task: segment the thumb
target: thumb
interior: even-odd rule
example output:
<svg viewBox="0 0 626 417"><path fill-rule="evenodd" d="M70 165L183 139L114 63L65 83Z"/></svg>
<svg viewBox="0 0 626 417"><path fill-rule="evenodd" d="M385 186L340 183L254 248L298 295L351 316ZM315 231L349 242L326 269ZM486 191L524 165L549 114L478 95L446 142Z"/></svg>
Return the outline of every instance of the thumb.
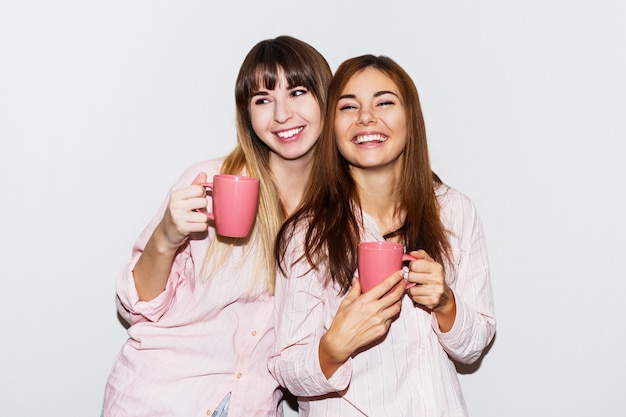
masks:
<svg viewBox="0 0 626 417"><path fill-rule="evenodd" d="M201 173L198 173L192 183L192 184L197 185L199 185L207 182L207 174L203 172L199 172Z"/></svg>
<svg viewBox="0 0 626 417"><path fill-rule="evenodd" d="M428 255L426 251L422 249L418 249L420 250L410 252L410 255L416 258L417 259L427 259Z"/></svg>

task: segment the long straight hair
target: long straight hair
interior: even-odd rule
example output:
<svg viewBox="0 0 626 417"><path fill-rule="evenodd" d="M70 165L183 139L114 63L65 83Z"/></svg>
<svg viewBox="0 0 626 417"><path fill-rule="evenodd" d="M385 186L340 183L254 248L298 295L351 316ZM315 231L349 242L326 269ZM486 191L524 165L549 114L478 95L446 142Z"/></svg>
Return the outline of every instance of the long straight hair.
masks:
<svg viewBox="0 0 626 417"><path fill-rule="evenodd" d="M334 131L334 124L337 104L346 85L353 76L368 68L376 69L390 78L398 88L405 104L407 124L407 137L406 146L402 155L403 176L396 186L398 190L397 201L390 202L396 209L396 215L404 219L403 226L385 238L398 237L409 251L423 249L440 264L450 258L450 246L439 212L439 206L435 193L435 186L441 182L431 169L428 151L425 126L417 90L410 76L393 60L384 56L363 55L344 61L338 68L329 87L325 123L314 160L311 177L325 179L311 183L300 209L293 214L283 225L277 238L276 255L280 268L284 271L284 261L288 243L302 224L306 225L304 239L304 256L314 270L322 266L327 267L326 284L333 281L344 294L349 290L357 264L357 246L360 241L363 224L361 205L357 185L351 175L348 162L339 152Z"/></svg>
<svg viewBox="0 0 626 417"><path fill-rule="evenodd" d="M226 158L220 171L225 174L237 174L244 173L249 176L260 178L259 208L252 232L246 239L215 238L210 244L205 265L205 277L209 277L214 270L224 263L231 253L232 245L245 245L248 252L253 248L258 248L255 254L255 264L251 285L252 289L262 281L267 294L274 294L276 267L274 256L274 247L276 236L286 216L275 181L269 166L270 149L262 142L254 131L251 120L249 108L253 94L263 88L273 90L284 75L289 88L304 86L316 99L323 118L327 97L327 89L332 77L332 72L325 58L314 48L305 42L289 36L280 36L276 38L260 41L249 52L242 63L237 77L235 89L236 115L238 141L236 147Z"/></svg>

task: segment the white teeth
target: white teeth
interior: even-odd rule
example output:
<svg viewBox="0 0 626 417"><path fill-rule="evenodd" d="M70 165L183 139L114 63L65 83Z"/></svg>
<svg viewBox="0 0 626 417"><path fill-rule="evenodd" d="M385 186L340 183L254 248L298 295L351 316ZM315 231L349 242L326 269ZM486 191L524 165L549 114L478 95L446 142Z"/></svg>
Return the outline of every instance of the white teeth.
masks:
<svg viewBox="0 0 626 417"><path fill-rule="evenodd" d="M387 138L386 137L379 134L373 134L369 135L364 135L356 137L354 141L354 143L358 144L370 142L383 142L387 140Z"/></svg>
<svg viewBox="0 0 626 417"><path fill-rule="evenodd" d="M291 129L287 131L279 132L277 134L280 138L284 139L289 138L299 133L305 128L302 127L297 128Z"/></svg>

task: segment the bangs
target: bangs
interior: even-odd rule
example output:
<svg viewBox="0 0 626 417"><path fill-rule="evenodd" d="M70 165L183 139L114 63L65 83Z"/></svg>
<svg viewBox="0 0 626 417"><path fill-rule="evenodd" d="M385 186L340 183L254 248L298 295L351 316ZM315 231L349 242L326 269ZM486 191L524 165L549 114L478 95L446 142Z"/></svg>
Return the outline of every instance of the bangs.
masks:
<svg viewBox="0 0 626 417"><path fill-rule="evenodd" d="M299 68L288 68L276 63L273 65L261 64L257 67L256 76L254 81L254 85L251 86L253 90L267 89L271 90L275 89L283 74L287 82L287 88L289 89L299 86L303 86L310 90L314 87L314 82L309 74Z"/></svg>
<svg viewBox="0 0 626 417"><path fill-rule="evenodd" d="M287 83L286 88L290 89L301 86L307 89L319 102L325 102L326 93L325 88L329 81L332 74L325 60L317 52L307 45L287 37L278 37L280 38L259 43L247 56L240 69L235 89L236 103L242 114L246 114L246 109L254 94L263 90L275 90L284 79Z"/></svg>

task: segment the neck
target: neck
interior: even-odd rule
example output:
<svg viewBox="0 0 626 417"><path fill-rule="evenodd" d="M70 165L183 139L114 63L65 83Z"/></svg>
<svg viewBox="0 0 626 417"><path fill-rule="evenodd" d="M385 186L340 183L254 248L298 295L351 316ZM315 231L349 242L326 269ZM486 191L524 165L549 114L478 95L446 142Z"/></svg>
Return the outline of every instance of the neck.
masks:
<svg viewBox="0 0 626 417"><path fill-rule="evenodd" d="M359 169L351 166L351 173L357 185L358 193L360 200L362 209L367 213L374 218L382 235L390 233L396 230L402 225L403 221L402 213L398 213L399 196L398 183L400 179L399 173L394 170L383 170Z"/></svg>
<svg viewBox="0 0 626 417"><path fill-rule="evenodd" d="M291 215L299 206L309 179L311 171L312 158L308 157L304 157L296 160L286 160L278 158L270 158L270 167L276 183L282 204L287 216Z"/></svg>

